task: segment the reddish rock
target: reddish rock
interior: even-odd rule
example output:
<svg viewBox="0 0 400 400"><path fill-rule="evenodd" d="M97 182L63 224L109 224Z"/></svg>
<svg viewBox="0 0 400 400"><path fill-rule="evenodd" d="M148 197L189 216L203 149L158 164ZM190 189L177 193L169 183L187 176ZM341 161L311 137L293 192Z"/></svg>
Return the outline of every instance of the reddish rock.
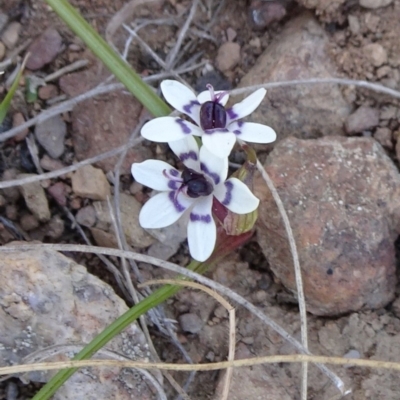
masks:
<svg viewBox="0 0 400 400"><path fill-rule="evenodd" d="M71 116L72 122L72 135L74 148L76 156L79 161L86 159L120 146L126 145L131 134L137 125L142 106L133 96L124 91L114 91L96 98L88 99L73 109ZM108 71L95 67L88 70L60 77L60 87L68 95L75 96L86 91L100 83L109 75ZM140 162L152 156L149 149L141 145L137 145L129 150L121 169L122 174L129 174L132 162ZM114 169L118 156L99 161L96 165L106 172Z"/></svg>
<svg viewBox="0 0 400 400"><path fill-rule="evenodd" d="M343 122L350 112L350 108L342 96L340 89L337 85L321 85L302 85L286 86L269 90L263 102L252 115L252 121L268 125L275 129L279 140L290 135L305 138L332 135L343 135ZM306 13L287 23L283 31L274 39L240 83L241 87L271 82L336 77L337 73L336 66L329 56L327 49L329 38L326 32L310 14Z"/></svg>
<svg viewBox="0 0 400 400"><path fill-rule="evenodd" d="M220 71L225 72L229 71L235 67L239 63L240 59L240 52L241 48L239 44L234 42L225 42L219 47L215 63L217 67Z"/></svg>
<svg viewBox="0 0 400 400"><path fill-rule="evenodd" d="M393 299L396 283L396 263L394 242L400 233L400 176L395 166L375 140L368 138L352 138L332 137L306 141L290 138L277 145L267 160L266 168L281 197L289 217L298 249L303 276L308 311L317 315L334 315L362 309L374 309L384 306ZM276 206L265 184L259 179L256 183L256 194L261 200L258 225L258 240L275 274L286 287L295 292L296 287L292 260L285 231Z"/></svg>
<svg viewBox="0 0 400 400"><path fill-rule="evenodd" d="M28 50L31 54L26 64L26 68L34 71L39 69L54 60L61 50L62 44L62 39L60 35L57 30L53 28L49 28L38 38L30 45Z"/></svg>
<svg viewBox="0 0 400 400"><path fill-rule="evenodd" d="M252 0L250 6L249 11L250 19L251 23L255 29L262 29L267 28L271 23L278 22L284 18L287 14L286 9L286 3L279 1L272 1Z"/></svg>
<svg viewBox="0 0 400 400"><path fill-rule="evenodd" d="M360 133L366 130L371 129L375 127L379 124L379 111L380 110L365 106L361 106L353 113L346 119L345 126L346 132L349 134Z"/></svg>

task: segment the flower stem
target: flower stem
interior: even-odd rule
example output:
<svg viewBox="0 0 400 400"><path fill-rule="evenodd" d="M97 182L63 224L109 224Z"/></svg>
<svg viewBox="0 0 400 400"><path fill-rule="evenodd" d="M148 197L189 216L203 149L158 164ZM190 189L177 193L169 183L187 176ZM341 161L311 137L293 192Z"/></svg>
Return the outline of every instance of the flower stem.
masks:
<svg viewBox="0 0 400 400"><path fill-rule="evenodd" d="M76 35L82 39L88 47L108 68L125 86L152 115L156 117L167 116L171 111L169 107L141 78L107 43L79 13L67 0L45 0L51 7Z"/></svg>

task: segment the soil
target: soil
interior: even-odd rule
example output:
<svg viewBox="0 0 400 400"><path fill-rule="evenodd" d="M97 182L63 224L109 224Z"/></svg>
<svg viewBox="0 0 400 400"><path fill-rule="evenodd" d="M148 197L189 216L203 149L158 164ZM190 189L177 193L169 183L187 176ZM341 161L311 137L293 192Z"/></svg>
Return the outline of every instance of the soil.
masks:
<svg viewBox="0 0 400 400"><path fill-rule="evenodd" d="M240 61L235 67L222 73L202 67L182 76L197 90L203 89L206 80L219 88L233 88L256 62L258 57L288 21L309 8L330 35L329 50L341 76L377 82L392 88L400 89L400 0L395 0L392 6L371 10L360 7L358 1L344 0L330 2L310 0L281 1L287 12L285 17L261 29L251 19L251 10L263 6L263 2L239 0L225 3L217 14L220 1L202 1L194 20L194 30L184 42L188 46L180 62L181 65L199 52L201 60L208 60L212 65L217 56L219 47L232 36L240 46ZM389 305L383 309L327 319L309 316L310 347L314 353L342 356L352 349L361 349L360 356L390 357L393 361L400 361L400 352L397 348L391 353L390 349L400 327L400 316L397 307ZM263 300L256 304L297 337L299 333L298 310L294 300L274 278L255 238L254 239L241 250L229 257L226 263L232 269L227 275L227 285L257 303L256 293ZM205 326L200 334L190 334L178 328L178 338L184 346L194 362L207 362L227 359L227 318L219 315L215 302L205 295L184 290L165 305L168 317L178 320L183 313L199 314ZM21 21L23 27L17 44L37 36L51 26L57 29L63 39L64 47L55 60L34 74L45 76L80 58L90 58L90 67L96 63L82 44L48 7L44 1L36 0L27 1L9 0L0 6L0 11L9 15L11 20ZM167 22L148 26L141 31L140 35L160 57L165 58L175 42L182 20L176 17L191 5L190 1L169 0L149 8L141 7L135 15L138 20L164 18ZM351 368L342 373L340 369L334 368L354 391L346 399L399 399L400 382L396 374L389 372L374 374L365 369ZM287 351L288 355L292 351L257 320L249 316L247 311L237 310L239 339L257 356ZM77 7L86 20L103 35L108 22L126 4L125 0L73 0L72 4ZM19 172L37 173L24 141L9 140L0 146L0 171L15 169ZM38 228L23 233L23 237L49 242L70 243L83 243L81 236L56 202L52 199L50 203L52 216L58 215L66 225L61 236L53 240ZM399 107L398 101L360 89L344 88L343 92L347 100L356 108L362 105L375 107L390 114L391 106ZM188 391L191 399L207 399L213 397L219 380L218 372L197 373ZM143 75L147 76L158 73L162 70L147 52L134 43L127 60ZM18 379L0 383L0 399L28 399L38 387L33 385L24 386ZM180 352L155 328L150 329L161 359L167 362L185 362ZM314 370L310 379L309 399L329 399L338 393ZM88 267L89 271L111 284L119 295L123 296L112 276L105 271L97 257L73 254L74 258ZM384 125L380 124L380 128L389 128L391 137L385 137L387 154L398 164L395 146L400 133L399 119L389 115ZM40 98L30 105L20 96L13 102L12 113L20 112L28 119L49 106ZM8 196L1 205L1 211L10 221L18 221L26 211L21 200L12 201ZM373 43L382 45L387 53L388 63L377 65L365 56L362 49ZM66 149L60 160L66 165L71 164L75 157L71 134L72 125L69 116L65 114L68 130L65 141ZM67 207L74 214L91 201L77 198L67 192ZM0 231L0 244L21 238L12 230L6 229L3 222ZM183 266L188 260L187 247L185 243L171 260ZM148 146L154 157L170 159L165 146ZM285 377L299 376L298 366L281 365ZM113 42L121 51L127 37L125 32L118 30ZM146 277L156 277L162 274L151 266L139 265L145 271ZM121 178L121 189L128 193L132 180L128 174ZM285 391L291 398L299 398L299 388L288 386ZM19 394L13 397L8 393L10 386L17 385ZM0 131L7 131L12 121L6 119ZM148 195L146 191L134 194L141 201ZM184 382L186 375L173 374L179 382ZM202 28L208 24L207 36L201 36ZM223 264L214 273L214 277L225 270ZM51 184L61 181L68 184L68 179L52 179ZM4 81L0 74L0 87L4 94ZM172 389L168 389L169 398L175 398ZM40 148L40 158L45 152Z"/></svg>

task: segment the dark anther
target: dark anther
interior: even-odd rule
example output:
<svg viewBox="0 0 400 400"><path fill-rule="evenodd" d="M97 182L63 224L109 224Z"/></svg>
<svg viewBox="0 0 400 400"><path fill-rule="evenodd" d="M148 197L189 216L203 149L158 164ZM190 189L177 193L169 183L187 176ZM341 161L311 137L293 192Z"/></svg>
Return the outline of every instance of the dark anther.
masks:
<svg viewBox="0 0 400 400"><path fill-rule="evenodd" d="M225 109L222 105L217 102L213 101L208 101L201 105L200 114L200 125L203 130L208 130L218 128L226 128L226 122L227 118Z"/></svg>
<svg viewBox="0 0 400 400"><path fill-rule="evenodd" d="M211 194L213 190L213 185L205 178L203 174L198 173L192 169L186 168L182 173L183 185L186 186L187 190L186 192L189 197L193 198L197 198L201 196L207 196Z"/></svg>

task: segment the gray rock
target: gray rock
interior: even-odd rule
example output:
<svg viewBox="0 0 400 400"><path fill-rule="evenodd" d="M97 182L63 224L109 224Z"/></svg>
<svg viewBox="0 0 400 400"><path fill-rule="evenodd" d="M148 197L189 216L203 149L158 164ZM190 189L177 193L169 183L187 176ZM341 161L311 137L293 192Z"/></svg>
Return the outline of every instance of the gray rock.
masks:
<svg viewBox="0 0 400 400"><path fill-rule="evenodd" d="M396 260L394 243L400 232L400 176L397 169L379 144L373 138L353 138L331 137L314 140L287 139L274 148L266 163L266 169L275 185L288 213L297 247L303 276L307 310L315 315L334 315L362 309L375 309L386 305L394 298L396 282ZM283 284L292 291L296 289L292 258L282 221L269 191L261 180L256 180L255 191L260 200L258 227L258 241L274 273Z"/></svg>
<svg viewBox="0 0 400 400"><path fill-rule="evenodd" d="M203 323L201 319L197 314L191 313L187 313L182 315L179 317L179 322L183 331L188 332L194 334L199 333L203 326Z"/></svg>
<svg viewBox="0 0 400 400"><path fill-rule="evenodd" d="M18 187L25 201L26 205L33 215L37 217L40 222L45 222L49 221L51 216L48 201L44 190L40 183L41 182L35 182L27 184ZM18 178L28 177L34 174L19 174Z"/></svg>
<svg viewBox="0 0 400 400"><path fill-rule="evenodd" d="M76 219L79 224L87 227L91 227L95 225L96 221L96 213L94 207L91 205L82 208L77 212Z"/></svg>
<svg viewBox="0 0 400 400"><path fill-rule="evenodd" d="M239 63L240 59L240 51L241 49L239 44L235 42L225 42L219 47L215 63L217 67L220 71L225 72L229 71L235 67Z"/></svg>
<svg viewBox="0 0 400 400"><path fill-rule="evenodd" d="M8 49L12 50L16 45L19 39L20 32L22 28L21 24L17 22L11 22L6 28L3 33L1 37L1 39L4 44Z"/></svg>
<svg viewBox="0 0 400 400"><path fill-rule="evenodd" d="M363 7L370 9L376 9L381 7L385 7L389 5L394 1L392 0L359 0L360 5Z"/></svg>
<svg viewBox="0 0 400 400"><path fill-rule="evenodd" d="M67 129L66 124L61 116L57 115L49 119L37 124L35 128L35 136L41 146L45 149L49 156L56 159L62 155L64 151L64 140L66 135Z"/></svg>
<svg viewBox="0 0 400 400"><path fill-rule="evenodd" d="M387 63L388 59L387 53L383 46L381 44L377 43L369 43L363 47L363 53L366 57L371 63L374 67L379 67L386 63Z"/></svg>
<svg viewBox="0 0 400 400"><path fill-rule="evenodd" d="M348 134L362 133L362 132L376 127L379 123L379 111L380 110L365 106L361 106L345 120L345 129Z"/></svg>
<svg viewBox="0 0 400 400"><path fill-rule="evenodd" d="M344 100L338 85L303 85L287 86L269 90L265 99L255 112L251 114L252 121L268 125L275 129L278 137L278 141L290 135L305 138L329 135L343 135L343 122L350 112L350 108ZM316 78L328 78L337 76L336 66L327 53L329 38L326 32L310 14L306 13L288 22L284 29L271 43L257 61L255 65L240 82L241 87L263 83L281 81Z"/></svg>
<svg viewBox="0 0 400 400"><path fill-rule="evenodd" d="M62 39L60 35L56 29L52 28L48 28L45 32L30 45L28 50L31 54L27 62L26 67L31 70L37 70L54 60L56 56L60 53L62 45Z"/></svg>
<svg viewBox="0 0 400 400"><path fill-rule="evenodd" d="M87 272L86 268L61 254L50 250L43 250L39 246L35 251L23 251L3 252L0 261L0 278L3 283L0 287L0 365L20 364L27 355L50 346L63 344L64 350L59 354L45 359L49 361L67 360L71 356L71 352L81 349L81 344L86 344L128 309L124 301L118 297L110 286ZM55 394L54 400L69 400L94 398L103 399L117 398L123 400L153 398L152 390L142 376L130 373L127 369L110 368L102 369L90 368L90 374L82 370L71 377ZM126 357L142 360L150 357L144 336L136 324L131 324L124 332L107 344L105 349L122 354ZM43 372L29 373L29 380L45 382L54 374Z"/></svg>

